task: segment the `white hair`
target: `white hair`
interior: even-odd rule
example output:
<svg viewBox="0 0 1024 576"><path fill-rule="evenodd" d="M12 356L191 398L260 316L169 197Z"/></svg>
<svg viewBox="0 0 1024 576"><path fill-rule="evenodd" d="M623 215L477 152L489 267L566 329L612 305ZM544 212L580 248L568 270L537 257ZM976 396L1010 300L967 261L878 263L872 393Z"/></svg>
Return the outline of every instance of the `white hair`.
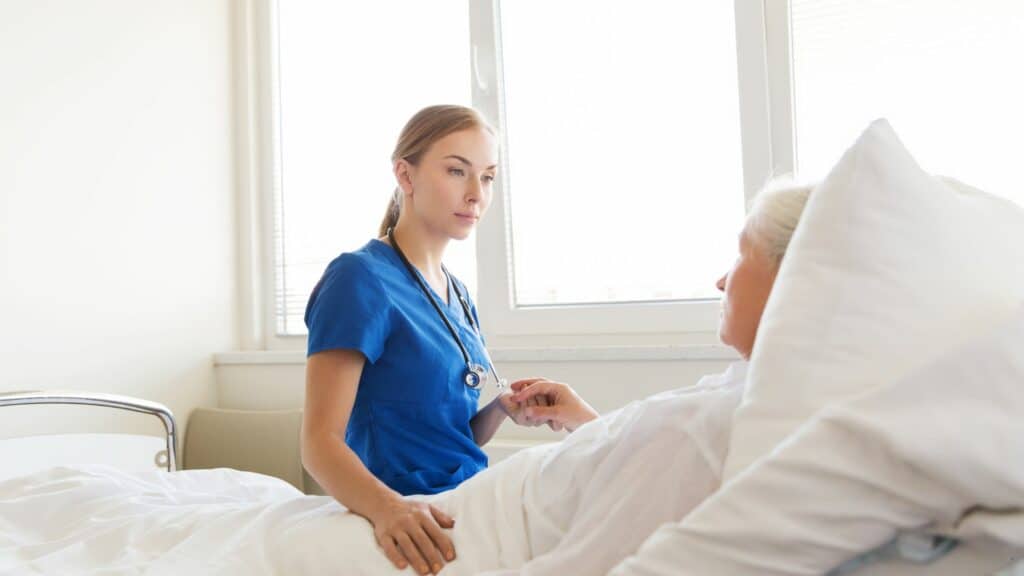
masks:
<svg viewBox="0 0 1024 576"><path fill-rule="evenodd" d="M786 252L792 235L798 224L809 195L814 187L814 184L798 183L787 177L771 179L753 199L744 227L744 231L753 243L768 256L780 262Z"/></svg>

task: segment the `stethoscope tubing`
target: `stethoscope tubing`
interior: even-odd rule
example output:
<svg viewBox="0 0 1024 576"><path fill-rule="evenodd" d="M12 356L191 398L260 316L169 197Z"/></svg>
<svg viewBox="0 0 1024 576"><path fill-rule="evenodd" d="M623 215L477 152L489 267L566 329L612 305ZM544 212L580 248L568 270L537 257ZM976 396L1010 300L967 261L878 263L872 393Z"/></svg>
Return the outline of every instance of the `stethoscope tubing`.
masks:
<svg viewBox="0 0 1024 576"><path fill-rule="evenodd" d="M486 375L482 367L472 362L467 349L451 322L446 315L418 272L405 255L394 237L393 228L388 228L387 237L395 251L406 268L439 316L458 347L466 364L468 372L465 379L466 385L475 389L479 387ZM459 301L467 320L476 333L480 338L480 330L462 293L446 268L442 263L442 270L455 293ZM502 382L484 346L481 346L500 389L502 386Z"/></svg>

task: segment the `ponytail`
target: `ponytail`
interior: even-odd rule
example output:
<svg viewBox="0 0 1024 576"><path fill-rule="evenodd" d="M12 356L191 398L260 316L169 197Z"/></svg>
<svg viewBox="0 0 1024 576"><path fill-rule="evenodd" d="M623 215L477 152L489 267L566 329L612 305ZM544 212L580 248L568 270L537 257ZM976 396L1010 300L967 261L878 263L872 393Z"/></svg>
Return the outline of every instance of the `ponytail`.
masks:
<svg viewBox="0 0 1024 576"><path fill-rule="evenodd" d="M397 225L400 213L400 188L396 188L388 204L387 210L380 225L378 233L378 237L384 237L387 233L388 229L393 228Z"/></svg>

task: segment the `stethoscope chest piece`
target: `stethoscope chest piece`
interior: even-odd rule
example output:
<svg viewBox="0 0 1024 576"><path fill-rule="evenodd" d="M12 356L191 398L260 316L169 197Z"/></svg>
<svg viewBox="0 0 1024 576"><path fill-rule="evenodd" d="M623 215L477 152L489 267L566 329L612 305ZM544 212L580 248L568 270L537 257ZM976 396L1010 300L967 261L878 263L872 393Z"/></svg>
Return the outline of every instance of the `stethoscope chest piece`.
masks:
<svg viewBox="0 0 1024 576"><path fill-rule="evenodd" d="M475 363L472 363L467 366L467 372L465 376L465 383L469 388L478 389L487 379L487 373L483 366Z"/></svg>

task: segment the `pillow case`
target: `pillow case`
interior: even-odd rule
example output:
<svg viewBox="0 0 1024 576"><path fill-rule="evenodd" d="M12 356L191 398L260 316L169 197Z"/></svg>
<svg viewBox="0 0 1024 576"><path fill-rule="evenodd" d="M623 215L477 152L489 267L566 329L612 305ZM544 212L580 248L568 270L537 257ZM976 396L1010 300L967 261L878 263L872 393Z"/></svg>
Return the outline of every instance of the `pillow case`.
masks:
<svg viewBox="0 0 1024 576"><path fill-rule="evenodd" d="M735 418L725 470L725 482L770 450L823 406L900 378L991 327L1015 309L1024 291L1024 267L1017 262L1024 239L1024 212L1018 205L961 184L930 175L918 166L885 119L872 122L810 197L783 261L762 318L751 359L746 393Z"/></svg>

